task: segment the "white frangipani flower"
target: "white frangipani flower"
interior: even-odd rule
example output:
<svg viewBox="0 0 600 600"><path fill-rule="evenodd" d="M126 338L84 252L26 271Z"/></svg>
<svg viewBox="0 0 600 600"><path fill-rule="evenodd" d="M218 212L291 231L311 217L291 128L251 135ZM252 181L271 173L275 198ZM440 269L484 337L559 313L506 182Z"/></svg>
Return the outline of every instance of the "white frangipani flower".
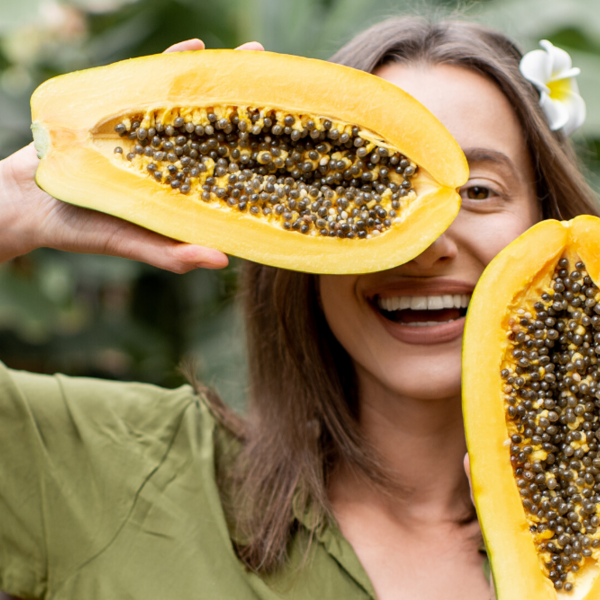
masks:
<svg viewBox="0 0 600 600"><path fill-rule="evenodd" d="M564 134L568 136L583 124L586 116L586 107L584 101L579 94L578 86L574 78L580 73L580 69L572 67L571 58L567 52L555 46L547 40L540 40L540 46L544 49L530 51L522 57L520 64L520 70L523 76L535 86L540 93L540 105L548 120L550 129L554 131L562 129Z"/></svg>

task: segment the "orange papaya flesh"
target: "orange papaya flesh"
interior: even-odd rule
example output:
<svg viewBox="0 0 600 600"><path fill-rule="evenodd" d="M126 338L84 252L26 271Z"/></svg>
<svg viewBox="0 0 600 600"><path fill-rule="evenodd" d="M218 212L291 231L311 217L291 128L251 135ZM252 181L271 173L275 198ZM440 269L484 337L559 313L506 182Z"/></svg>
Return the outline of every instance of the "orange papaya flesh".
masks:
<svg viewBox="0 0 600 600"><path fill-rule="evenodd" d="M33 132L41 162L36 175L37 184L57 198L118 216L178 240L210 246L238 256L284 268L319 273L367 272L390 268L413 258L433 242L449 225L461 204L456 190L468 177L467 161L452 136L425 108L397 87L373 75L321 61L261 52L199 51L145 57L55 78L40 86L32 98ZM70 101L80 89L85 90L85 99Z"/></svg>
<svg viewBox="0 0 600 600"><path fill-rule="evenodd" d="M576 600L600 600L600 333L600 218L582 215L568 222L544 221L531 228L496 257L483 274L472 297L466 321L463 355L463 407L475 502L490 559L498 600L570 598Z"/></svg>

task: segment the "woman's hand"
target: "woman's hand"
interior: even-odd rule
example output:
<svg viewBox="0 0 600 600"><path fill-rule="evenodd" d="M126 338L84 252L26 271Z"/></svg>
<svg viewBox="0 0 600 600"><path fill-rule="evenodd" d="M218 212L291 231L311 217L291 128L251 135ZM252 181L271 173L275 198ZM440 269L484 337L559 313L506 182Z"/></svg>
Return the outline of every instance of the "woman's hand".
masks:
<svg viewBox="0 0 600 600"><path fill-rule="evenodd" d="M0 263L40 247L48 247L71 252L112 255L142 261L167 270L183 273L199 267L210 268L222 268L228 264L227 256L217 250L179 242L103 213L78 207L56 200L37 187L34 180L35 171L39 162L34 148L31 144L0 162Z"/></svg>
<svg viewBox="0 0 600 600"><path fill-rule="evenodd" d="M224 253L211 248L179 242L109 215L58 201L41 190L34 181L35 171L39 162L34 146L31 144L0 162L0 263L40 247L48 247L71 252L113 255L143 262L178 273L184 273L197 268L219 269L228 265L228 258ZM201 50L205 47L201 40L195 39L174 44L166 52ZM255 41L239 46L238 50L263 50L262 46Z"/></svg>

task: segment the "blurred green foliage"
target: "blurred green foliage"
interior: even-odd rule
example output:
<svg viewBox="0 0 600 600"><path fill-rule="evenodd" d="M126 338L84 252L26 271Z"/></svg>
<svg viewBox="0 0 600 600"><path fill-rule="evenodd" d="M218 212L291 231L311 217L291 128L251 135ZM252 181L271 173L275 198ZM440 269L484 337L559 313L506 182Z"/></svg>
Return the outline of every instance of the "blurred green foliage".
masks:
<svg viewBox="0 0 600 600"><path fill-rule="evenodd" d="M201 37L209 48L229 48L250 40L259 40L270 50L325 59L357 32L386 17L408 13L447 15L460 13L504 30L529 51L543 37L568 50L582 73L578 83L588 106L588 120L575 140L592 182L600 181L600 96L596 91L600 77L600 0L488 0L466 6L451 0L408 1L382 0L136 0L0 0L0 159L30 141L29 95L42 81L57 74L157 52L182 39ZM237 260L224 272L195 272L180 276L116 258L73 255L43 249L0 266L0 359L14 367L43 372L62 372L122 379L138 379L172 387L184 381L176 368L183 357L198 357L201 376L237 408L243 405L245 370L243 333L238 308L234 300Z"/></svg>

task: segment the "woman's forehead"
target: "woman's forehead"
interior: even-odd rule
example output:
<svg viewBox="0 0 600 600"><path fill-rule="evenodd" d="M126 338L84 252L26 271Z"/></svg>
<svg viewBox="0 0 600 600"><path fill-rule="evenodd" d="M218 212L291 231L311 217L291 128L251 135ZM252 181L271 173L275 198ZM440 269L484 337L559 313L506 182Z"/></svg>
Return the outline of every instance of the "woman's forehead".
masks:
<svg viewBox="0 0 600 600"><path fill-rule="evenodd" d="M508 100L495 83L475 72L459 66L451 65L406 65L395 63L390 63L376 69L375 74L397 85L413 96L429 109L447 128L457 140L463 149L474 148L487 148L504 153L517 163L526 156L527 152L523 132L519 122Z"/></svg>

